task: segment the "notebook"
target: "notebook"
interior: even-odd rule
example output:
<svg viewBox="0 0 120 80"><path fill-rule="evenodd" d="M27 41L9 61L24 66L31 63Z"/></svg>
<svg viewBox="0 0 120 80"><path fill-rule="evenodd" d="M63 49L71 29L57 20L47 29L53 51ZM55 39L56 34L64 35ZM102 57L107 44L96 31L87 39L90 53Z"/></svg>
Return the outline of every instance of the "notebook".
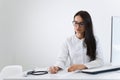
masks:
<svg viewBox="0 0 120 80"><path fill-rule="evenodd" d="M96 74L100 73L113 71L120 70L120 65L115 66L113 65L106 65L101 67L90 69L81 70L81 72L86 73L92 74Z"/></svg>

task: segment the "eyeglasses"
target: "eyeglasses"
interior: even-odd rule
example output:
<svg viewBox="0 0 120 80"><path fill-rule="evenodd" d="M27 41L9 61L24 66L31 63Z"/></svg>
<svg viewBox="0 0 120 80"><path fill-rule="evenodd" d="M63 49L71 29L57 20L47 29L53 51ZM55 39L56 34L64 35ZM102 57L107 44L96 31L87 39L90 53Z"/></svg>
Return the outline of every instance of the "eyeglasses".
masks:
<svg viewBox="0 0 120 80"><path fill-rule="evenodd" d="M77 27L75 26L84 27L85 27L85 23L84 22L80 22L78 23L77 21L73 21L72 20L73 26Z"/></svg>

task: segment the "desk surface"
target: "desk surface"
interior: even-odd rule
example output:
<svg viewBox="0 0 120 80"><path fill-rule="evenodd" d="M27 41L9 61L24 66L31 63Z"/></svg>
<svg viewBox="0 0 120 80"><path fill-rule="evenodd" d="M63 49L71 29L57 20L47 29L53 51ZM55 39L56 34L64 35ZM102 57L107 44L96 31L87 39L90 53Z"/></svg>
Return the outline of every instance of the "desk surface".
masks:
<svg viewBox="0 0 120 80"><path fill-rule="evenodd" d="M6 78L5 80L39 80L46 79L57 80L57 79L62 80L65 79L63 80L68 79L70 80L71 79L75 79L79 80L84 79L90 79L88 80L93 79L98 79L96 80L103 79L110 79L108 80L116 79L120 79L120 71L107 72L98 74L90 74L78 72L67 72L65 69L64 71L60 71L56 74L50 74L50 73L43 75L39 75L35 76L33 75L29 75L26 77L23 76L23 73L22 75L18 75L11 77Z"/></svg>

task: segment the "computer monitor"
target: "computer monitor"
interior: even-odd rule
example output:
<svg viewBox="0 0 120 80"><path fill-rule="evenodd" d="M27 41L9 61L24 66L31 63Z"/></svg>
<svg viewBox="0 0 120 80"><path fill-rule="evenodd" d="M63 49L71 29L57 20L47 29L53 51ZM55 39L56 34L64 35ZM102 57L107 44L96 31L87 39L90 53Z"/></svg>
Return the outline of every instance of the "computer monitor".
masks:
<svg viewBox="0 0 120 80"><path fill-rule="evenodd" d="M120 65L120 61L119 63L120 59L120 16L112 16L111 23L112 23L111 26L111 61L112 65Z"/></svg>

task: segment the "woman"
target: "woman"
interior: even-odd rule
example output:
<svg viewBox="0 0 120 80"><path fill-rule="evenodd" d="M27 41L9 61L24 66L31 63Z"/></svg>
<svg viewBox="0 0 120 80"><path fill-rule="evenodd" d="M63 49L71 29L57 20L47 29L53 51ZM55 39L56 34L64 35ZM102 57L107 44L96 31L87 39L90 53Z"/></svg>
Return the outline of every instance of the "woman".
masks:
<svg viewBox="0 0 120 80"><path fill-rule="evenodd" d="M81 11L77 12L74 16L73 24L74 26L75 35L72 36L66 40L62 47L61 54L58 58L58 59L55 66L50 67L49 70L52 73L57 73L59 70L64 69L65 66L68 58L69 58L70 62L70 67L68 68L68 72L71 72L72 71L85 69L98 67L103 65L103 61L101 55L100 49L98 41L96 41L96 40L93 33L93 27L91 17L88 12L84 11Z"/></svg>

